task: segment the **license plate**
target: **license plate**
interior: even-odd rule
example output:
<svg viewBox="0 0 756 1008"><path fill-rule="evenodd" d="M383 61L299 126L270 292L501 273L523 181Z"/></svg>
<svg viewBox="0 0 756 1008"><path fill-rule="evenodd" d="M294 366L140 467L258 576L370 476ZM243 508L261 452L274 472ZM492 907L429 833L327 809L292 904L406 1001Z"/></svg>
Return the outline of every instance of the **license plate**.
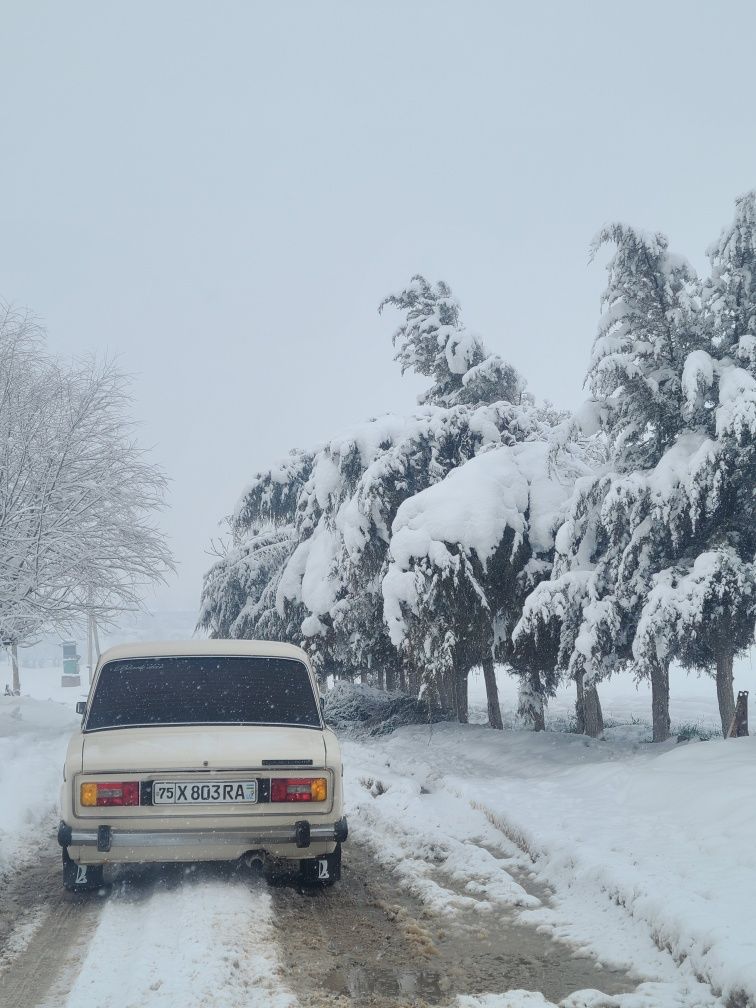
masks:
<svg viewBox="0 0 756 1008"><path fill-rule="evenodd" d="M233 804L252 803L257 802L257 780L223 781L198 783L183 781L156 781L153 785L153 804L214 804L229 803Z"/></svg>

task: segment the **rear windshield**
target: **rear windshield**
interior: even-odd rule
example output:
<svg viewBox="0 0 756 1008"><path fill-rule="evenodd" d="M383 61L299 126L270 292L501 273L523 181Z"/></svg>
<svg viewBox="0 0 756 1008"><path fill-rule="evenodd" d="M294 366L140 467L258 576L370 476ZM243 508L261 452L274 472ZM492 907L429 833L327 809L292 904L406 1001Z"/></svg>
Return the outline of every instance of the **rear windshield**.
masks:
<svg viewBox="0 0 756 1008"><path fill-rule="evenodd" d="M146 725L207 724L269 724L320 727L319 710L307 669L303 663L295 659L231 656L204 656L200 657L167 657L111 661L102 667L87 717L84 730Z"/></svg>

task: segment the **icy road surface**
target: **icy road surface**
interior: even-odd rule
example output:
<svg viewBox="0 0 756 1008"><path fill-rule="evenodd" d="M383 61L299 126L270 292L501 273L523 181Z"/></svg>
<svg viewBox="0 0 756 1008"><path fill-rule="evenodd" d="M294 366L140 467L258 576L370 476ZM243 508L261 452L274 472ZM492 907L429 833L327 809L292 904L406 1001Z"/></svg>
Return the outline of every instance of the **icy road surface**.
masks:
<svg viewBox="0 0 756 1008"><path fill-rule="evenodd" d="M345 845L344 881L330 890L309 892L282 880L272 884L239 866L153 866L117 871L113 884L98 895L71 895L61 889L59 853L51 841L43 845L21 870L5 874L0 917L0 1004L5 1008L174 1008L276 1008L453 1006L471 1008L531 1008L560 1005L564 1008L699 1008L724 1004L654 944L646 929L609 900L591 909L574 901L575 917L562 930L567 942L553 939L571 906L569 894L558 899L529 875L527 858L480 812L467 807L463 825L453 799L417 787L414 777L420 768L416 760L405 773L387 770L383 778L356 776L349 785L358 819L354 837ZM381 813L392 791L411 815L399 830ZM347 743L352 760L386 762L382 746ZM590 944L610 942L624 967L598 962ZM628 963L645 962L648 971L627 970ZM419 813L411 808L412 800L428 805Z"/></svg>
<svg viewBox="0 0 756 1008"><path fill-rule="evenodd" d="M578 957L534 928L516 924L509 914L477 913L472 905L452 914L431 909L405 889L360 843L347 845L344 883L326 891L306 892L290 882L269 883L240 868L160 866L120 873L107 894L83 896L64 893L59 886L59 860L55 851L43 849L34 867L7 879L0 917L0 1000L4 1007L131 1008L156 1006L275 1008L360 1005L380 1007L457 1004L457 995L524 988L537 989L556 1001L576 990L600 987L607 994L636 987L623 973L598 968L589 958Z"/></svg>

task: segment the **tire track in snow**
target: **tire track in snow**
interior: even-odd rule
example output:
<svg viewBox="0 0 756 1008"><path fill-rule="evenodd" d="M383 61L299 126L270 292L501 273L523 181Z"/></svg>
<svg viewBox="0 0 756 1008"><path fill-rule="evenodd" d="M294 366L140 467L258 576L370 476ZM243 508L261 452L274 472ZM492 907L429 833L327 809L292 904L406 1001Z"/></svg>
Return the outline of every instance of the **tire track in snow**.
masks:
<svg viewBox="0 0 756 1008"><path fill-rule="evenodd" d="M17 872L5 874L0 916L0 1008L101 1008L169 1008L294 1008L296 1001L283 987L271 918L271 897L264 882L224 865L186 869L176 865L158 866L117 873L115 883L99 893L71 894L62 889L60 851L46 848Z"/></svg>
<svg viewBox="0 0 756 1008"><path fill-rule="evenodd" d="M281 981L279 959L272 924L271 897L264 882L224 866L203 866L192 871L176 866L153 866L140 877L115 884L83 963L65 1004L70 1008L105 1005L109 1008L222 1008L295 1008L296 1001Z"/></svg>
<svg viewBox="0 0 756 1008"><path fill-rule="evenodd" d="M5 873L3 877L3 898L0 910L0 1004L22 1008L33 1008L48 1001L52 1004L60 1004L60 996L78 969L82 950L95 926L103 903L96 895L82 896L66 893L62 887L60 853L58 848L39 850L36 860L29 860L12 873Z"/></svg>
<svg viewBox="0 0 756 1008"><path fill-rule="evenodd" d="M722 998L696 976L689 961L678 963L655 943L646 923L616 904L590 873L580 870L568 851L562 863L554 864L546 852L535 851L510 821L488 806L485 797L491 790L485 776L463 780L445 777L438 768L450 754L434 752L430 761L423 746L399 737L394 749L351 739L347 744L347 797L354 826L351 836L367 844L383 866L401 878L401 885L432 909L451 911L451 921L473 917L466 904L472 896L481 912L485 908L501 926L501 941L513 948L527 932L539 934L551 946L544 957L538 954L517 979L517 970L501 969L498 976L490 974L485 987L476 983L457 989L460 994L497 993L519 987L541 991L553 1001L583 1008L587 1000L564 1000L566 991L590 988L603 991L601 1004L607 1008L723 1008ZM582 984L561 986L577 956L585 961ZM518 896L518 889L538 898L530 905ZM557 965L556 984L548 977L552 964ZM613 986L624 973L627 982ZM379 780L380 788L369 786Z"/></svg>
<svg viewBox="0 0 756 1008"><path fill-rule="evenodd" d="M574 958L570 952L533 928L519 924L512 907L498 912L490 904L458 899L451 889L447 891L449 911L423 902L422 896L408 888L406 877L378 859L371 846L351 836L344 848L344 871L341 883L322 892L303 893L290 886L274 890L275 921L287 977L303 1008L398 1008L457 1005L457 996L532 987L558 998L599 984L610 992L634 987L623 975L596 969L591 959Z"/></svg>

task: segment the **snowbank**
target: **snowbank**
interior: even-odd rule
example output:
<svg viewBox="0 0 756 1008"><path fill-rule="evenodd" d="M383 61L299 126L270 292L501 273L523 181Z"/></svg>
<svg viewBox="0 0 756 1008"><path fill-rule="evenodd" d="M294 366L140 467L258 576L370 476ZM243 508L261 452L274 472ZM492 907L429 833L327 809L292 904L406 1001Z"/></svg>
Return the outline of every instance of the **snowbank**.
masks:
<svg viewBox="0 0 756 1008"><path fill-rule="evenodd" d="M37 845L41 827L52 837L55 812L58 802L63 763L69 734L80 722L73 708L74 698L70 705L35 699L27 696L17 697L0 696L0 871L10 867L24 858L28 851Z"/></svg>
<svg viewBox="0 0 756 1008"><path fill-rule="evenodd" d="M454 912L455 901L472 899L482 912L497 904L521 906L520 916L652 984L621 1005L715 1004L711 991L733 999L732 1004L756 1005L756 932L751 925L756 882L756 738L657 747L639 741L646 730L623 729L605 743L559 733L494 732L481 727L444 724L428 728L402 728L378 749L347 742L349 820L417 893L435 908ZM554 891L549 903L533 905L531 894L511 883L511 867L520 863ZM482 1004L520 1004L511 998Z"/></svg>

